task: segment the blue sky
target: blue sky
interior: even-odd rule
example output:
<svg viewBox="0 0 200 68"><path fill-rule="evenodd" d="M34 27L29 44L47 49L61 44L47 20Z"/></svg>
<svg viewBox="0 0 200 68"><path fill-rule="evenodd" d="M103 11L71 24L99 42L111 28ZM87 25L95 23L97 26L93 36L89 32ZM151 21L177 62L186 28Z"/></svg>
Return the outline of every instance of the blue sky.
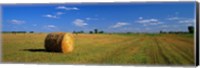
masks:
<svg viewBox="0 0 200 68"><path fill-rule="evenodd" d="M46 32L54 32L61 31L65 32L80 31L82 30L86 32L96 29L105 31L106 32L159 32L160 30L165 31L187 31L187 26L194 25L195 25L195 2L177 2L172 3L168 2L162 3L156 2L158 3L115 3L97 4L99 3L87 4L88 3L82 4L78 3L72 4L28 4L21 5L23 4L13 5L2 5L2 14L3 19L2 26L2 31L23 31Z"/></svg>

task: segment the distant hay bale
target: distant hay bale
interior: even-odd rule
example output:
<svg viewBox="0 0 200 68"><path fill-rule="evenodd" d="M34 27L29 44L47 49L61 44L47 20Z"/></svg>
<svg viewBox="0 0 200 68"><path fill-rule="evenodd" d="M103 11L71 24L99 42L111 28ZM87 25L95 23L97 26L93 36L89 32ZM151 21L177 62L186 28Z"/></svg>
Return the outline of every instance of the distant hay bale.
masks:
<svg viewBox="0 0 200 68"><path fill-rule="evenodd" d="M54 52L60 52L65 53L72 52L73 49L74 39L72 34L61 32L52 32L54 33L50 33L46 36L45 43L45 48L47 51Z"/></svg>

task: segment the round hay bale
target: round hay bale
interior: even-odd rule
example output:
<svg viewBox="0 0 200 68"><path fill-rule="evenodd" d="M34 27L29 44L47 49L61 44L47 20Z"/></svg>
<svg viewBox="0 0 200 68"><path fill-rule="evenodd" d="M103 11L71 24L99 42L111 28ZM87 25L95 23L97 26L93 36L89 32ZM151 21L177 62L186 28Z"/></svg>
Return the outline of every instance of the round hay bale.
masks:
<svg viewBox="0 0 200 68"><path fill-rule="evenodd" d="M45 43L45 49L50 52L58 52L67 53L72 51L73 49L74 39L72 34L61 32L52 32L54 33L50 33L46 36Z"/></svg>

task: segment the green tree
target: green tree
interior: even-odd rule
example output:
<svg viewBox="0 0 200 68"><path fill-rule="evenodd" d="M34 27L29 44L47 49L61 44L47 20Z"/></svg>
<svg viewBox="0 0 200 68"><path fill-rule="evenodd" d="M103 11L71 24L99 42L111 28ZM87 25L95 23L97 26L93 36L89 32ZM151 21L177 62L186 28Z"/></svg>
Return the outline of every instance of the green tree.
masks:
<svg viewBox="0 0 200 68"><path fill-rule="evenodd" d="M98 33L98 29L94 29L94 33L97 34Z"/></svg>
<svg viewBox="0 0 200 68"><path fill-rule="evenodd" d="M93 31L89 31L90 34L93 34Z"/></svg>
<svg viewBox="0 0 200 68"><path fill-rule="evenodd" d="M105 32L103 31L98 32L101 34L102 34Z"/></svg>
<svg viewBox="0 0 200 68"><path fill-rule="evenodd" d="M84 33L84 31L80 31L79 33Z"/></svg>
<svg viewBox="0 0 200 68"><path fill-rule="evenodd" d="M29 33L34 33L34 31L30 31Z"/></svg>
<svg viewBox="0 0 200 68"><path fill-rule="evenodd" d="M194 27L192 26L188 26L188 29L189 33L194 33Z"/></svg>

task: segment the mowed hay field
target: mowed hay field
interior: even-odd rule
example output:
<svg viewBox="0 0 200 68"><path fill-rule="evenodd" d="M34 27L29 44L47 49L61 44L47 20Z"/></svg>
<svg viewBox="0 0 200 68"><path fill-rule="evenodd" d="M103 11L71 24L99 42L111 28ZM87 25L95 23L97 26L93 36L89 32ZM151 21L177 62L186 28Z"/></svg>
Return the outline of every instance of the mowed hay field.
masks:
<svg viewBox="0 0 200 68"><path fill-rule="evenodd" d="M2 34L2 45L3 43L2 50L3 54L2 58L2 62L7 63L39 63L72 64L111 64L138 65L136 64L143 65L177 65L194 65L194 39L192 34L82 34L74 35L75 39L74 51L70 53L66 54L51 52L46 52L44 48L44 40L47 34Z"/></svg>

